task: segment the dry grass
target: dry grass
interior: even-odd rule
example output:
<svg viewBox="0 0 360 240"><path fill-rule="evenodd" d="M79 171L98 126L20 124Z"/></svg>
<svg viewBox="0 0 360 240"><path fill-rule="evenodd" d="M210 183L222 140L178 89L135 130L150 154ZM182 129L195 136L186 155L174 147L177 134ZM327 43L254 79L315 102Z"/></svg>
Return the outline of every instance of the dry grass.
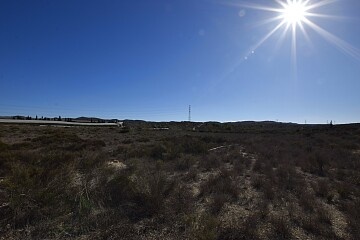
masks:
<svg viewBox="0 0 360 240"><path fill-rule="evenodd" d="M230 124L208 123L193 133L191 123L162 123L128 122L127 129L87 127L59 128L51 127L0 125L0 236L4 239L182 239L294 239L299 238L320 239L355 239L359 236L360 208L360 144L360 125L332 126L306 126L258 123ZM152 131L152 127L170 127L170 131ZM220 146L225 146L211 151L207 150Z"/></svg>

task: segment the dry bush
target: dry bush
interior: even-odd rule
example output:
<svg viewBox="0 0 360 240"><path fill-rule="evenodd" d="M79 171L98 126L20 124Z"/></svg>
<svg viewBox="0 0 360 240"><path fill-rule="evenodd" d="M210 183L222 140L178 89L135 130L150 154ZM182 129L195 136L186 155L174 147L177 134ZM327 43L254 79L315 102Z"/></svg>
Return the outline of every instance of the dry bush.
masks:
<svg viewBox="0 0 360 240"><path fill-rule="evenodd" d="M171 151L178 153L190 154L197 155L201 155L206 153L208 149L208 144L201 139L201 138L188 135L183 136L167 138L162 141L166 144L168 149L174 149Z"/></svg>
<svg viewBox="0 0 360 240"><path fill-rule="evenodd" d="M315 174L321 177L324 177L327 173L328 165L330 161L328 160L330 160L328 152L324 149L317 149L309 154L308 155L308 159L304 160L304 163L301 164L303 170L310 173Z"/></svg>
<svg viewBox="0 0 360 240"><path fill-rule="evenodd" d="M206 155L200 159L199 164L199 166L205 169L206 170L216 169L220 167L223 164L220 158L222 157L214 153L209 153L211 154Z"/></svg>
<svg viewBox="0 0 360 240"><path fill-rule="evenodd" d="M106 224L102 226L98 226L98 227L97 231L92 232L91 235L87 236L87 239L93 240L106 239L112 240L119 239L129 240L134 239L139 239L137 230L134 227L133 223L130 222L124 219L119 219L118 215L115 214L117 213L107 213L104 217L101 222L104 223L108 222L103 219L108 219L109 220L108 224Z"/></svg>
<svg viewBox="0 0 360 240"><path fill-rule="evenodd" d="M239 148L237 147L232 147L235 149L232 149L228 155L227 154L225 158L225 162L228 162L232 164L233 166L233 171L235 175L236 176L244 174L245 170L249 168L251 164L251 159L242 155Z"/></svg>
<svg viewBox="0 0 360 240"><path fill-rule="evenodd" d="M12 155L9 151L9 146L6 144L0 141L0 177L2 177L6 174L5 173L9 171L9 163L10 163L12 159Z"/></svg>
<svg viewBox="0 0 360 240"><path fill-rule="evenodd" d="M189 171L187 173L184 178L185 181L195 181L197 177L198 173L198 170L194 167L190 167Z"/></svg>
<svg viewBox="0 0 360 240"><path fill-rule="evenodd" d="M104 144L100 142L83 140L73 135L68 135L61 132L52 135L54 139L47 139L47 137L38 137L29 145L16 144L9 148L6 163L8 167L6 172L4 172L4 180L1 185L5 192L4 201L8 203L8 210L1 220L1 226L9 224L13 229L22 228L26 226L30 227L35 238L45 238L48 233L52 231L57 231L56 219L63 218L63 221L69 221L73 216L74 227L82 221L82 226L85 226L84 221L85 217L89 215L91 208L91 203L88 197L79 194L78 190L73 187L73 174L77 169L81 169L86 172L98 165L103 163L102 159L97 157L92 157L98 155L88 152L94 149L100 150ZM75 143L77 149L83 149L74 153L74 148L69 145ZM83 232L85 229L78 229L77 232ZM68 212L72 213L72 217Z"/></svg>
<svg viewBox="0 0 360 240"><path fill-rule="evenodd" d="M71 199L69 194L66 190L67 186L70 182L69 172L67 168L57 169L46 169L38 166L17 162L11 163L11 169L2 185L6 192L6 196L5 201L8 202L12 217L8 216L2 216L6 219L4 223L11 224L12 227L17 228L21 228L28 224L32 225L44 219L52 218L62 214L67 211L67 208L71 208Z"/></svg>
<svg viewBox="0 0 360 240"><path fill-rule="evenodd" d="M115 178L111 180L104 186L105 192L105 206L110 208L117 209L118 213L132 220L137 220L149 216L150 214L147 209L146 203L147 201L146 197L143 193L139 192L135 183L126 175L120 175Z"/></svg>
<svg viewBox="0 0 360 240"><path fill-rule="evenodd" d="M156 144L152 146L148 149L148 151L142 156L149 157L150 157L157 160L162 159L164 159L164 156L166 152L166 147L162 144Z"/></svg>
<svg viewBox="0 0 360 240"><path fill-rule="evenodd" d="M298 198L299 204L303 209L304 211L312 213L313 212L314 212L317 206L317 202L316 199L312 193L311 194L309 190L307 190L302 193L303 194L298 195Z"/></svg>
<svg viewBox="0 0 360 240"><path fill-rule="evenodd" d="M211 215L207 214L191 214L186 216L185 217L185 221L187 226L189 226L190 230L190 239L203 240L212 240L219 239L218 234L219 222L217 218Z"/></svg>
<svg viewBox="0 0 360 240"><path fill-rule="evenodd" d="M168 201L169 210L168 208L169 213L174 213L175 215L182 214L188 214L194 208L194 204L195 200L193 197L192 192L188 188L184 186L179 183L176 183L173 190L170 195Z"/></svg>
<svg viewBox="0 0 360 240"><path fill-rule="evenodd" d="M8 150L9 146L1 141L0 142L0 151L2 152Z"/></svg>
<svg viewBox="0 0 360 240"><path fill-rule="evenodd" d="M263 172L265 167L265 163L260 159L258 159L255 163L253 168L253 172L254 171L258 173L265 173Z"/></svg>
<svg viewBox="0 0 360 240"><path fill-rule="evenodd" d="M301 194L304 190L305 183L302 177L296 171L294 166L287 163L288 164L283 164L279 165L279 166L275 173L274 173L276 177L276 185L280 191L285 191L297 194Z"/></svg>
<svg viewBox="0 0 360 240"><path fill-rule="evenodd" d="M142 143L150 142L150 139L147 137L141 137L137 139L137 142L144 142Z"/></svg>
<svg viewBox="0 0 360 240"><path fill-rule="evenodd" d="M276 195L276 191L274 187L271 182L267 181L266 181L261 185L261 189L264 194L265 199L270 200L270 201L274 199Z"/></svg>
<svg viewBox="0 0 360 240"><path fill-rule="evenodd" d="M285 218L281 217L271 217L270 220L270 222L272 226L272 234L271 238L274 239L291 239L292 237L290 224Z"/></svg>
<svg viewBox="0 0 360 240"><path fill-rule="evenodd" d="M318 204L313 207L312 211L302 211L292 207L291 212L289 209L291 220L305 231L316 236L317 238L326 239L338 239L333 231L332 226L331 216L327 209L321 205Z"/></svg>
<svg viewBox="0 0 360 240"><path fill-rule="evenodd" d="M147 182L138 183L141 185L138 187L145 186L146 192L145 192L147 199L147 207L148 211L152 214L156 214L160 212L164 209L164 204L165 200L170 194L173 189L174 185L174 181L169 181L166 177L164 172L160 170L159 170L144 178Z"/></svg>
<svg viewBox="0 0 360 240"><path fill-rule="evenodd" d="M346 214L347 218L348 228L349 231L353 237L353 239L357 239L360 234L360 200L358 199L353 202L345 202L342 207L342 209Z"/></svg>
<svg viewBox="0 0 360 240"><path fill-rule="evenodd" d="M233 171L235 175L243 175L246 169L246 166L244 162L242 162L242 159L235 159L233 162Z"/></svg>
<svg viewBox="0 0 360 240"><path fill-rule="evenodd" d="M259 175L252 175L251 179L251 183L252 185L255 189L259 190L264 186L266 181L264 177Z"/></svg>
<svg viewBox="0 0 360 240"><path fill-rule="evenodd" d="M330 225L332 224L331 219L331 217L329 213L324 207L320 206L318 206L316 210L317 218L320 223L326 225Z"/></svg>
<svg viewBox="0 0 360 240"><path fill-rule="evenodd" d="M319 179L316 184L313 184L313 188L317 196L321 198L326 199L328 203L331 203L333 200L334 196L331 189L329 182L329 180L325 179Z"/></svg>
<svg viewBox="0 0 360 240"><path fill-rule="evenodd" d="M334 232L333 231L331 225L326 222L322 222L323 219L319 218L319 216L315 214L309 214L311 215L306 215L301 218L301 227L306 231L318 237L322 237L324 239L338 239Z"/></svg>
<svg viewBox="0 0 360 240"><path fill-rule="evenodd" d="M218 214L226 202L229 202L237 199L238 195L238 188L234 183L231 178L231 173L223 169L219 175L210 177L209 179L200 186L200 196L211 195L212 197L212 201L210 205L210 211L214 214Z"/></svg>
<svg viewBox="0 0 360 240"><path fill-rule="evenodd" d="M193 156L190 155L186 155L186 156L181 157L175 160L175 164L174 169L177 171L186 171L190 169L195 163L196 161Z"/></svg>
<svg viewBox="0 0 360 240"><path fill-rule="evenodd" d="M260 239L257 232L257 227L259 223L261 218L259 214L258 213L254 213L247 217L243 223L238 227L234 228L229 228L221 229L219 235L218 239L231 240L255 240Z"/></svg>
<svg viewBox="0 0 360 240"><path fill-rule="evenodd" d="M131 139L125 139L120 143L125 144L132 144L134 141Z"/></svg>
<svg viewBox="0 0 360 240"><path fill-rule="evenodd" d="M227 171L226 170L222 170L218 175L210 177L207 181L202 184L200 188L200 196L208 195L213 194L223 194L227 196L231 199L237 199L238 193L238 189L236 185L234 183L231 178L231 174Z"/></svg>
<svg viewBox="0 0 360 240"><path fill-rule="evenodd" d="M344 199L349 199L351 195L352 191L352 187L351 184L344 182L340 182L335 185L336 189L336 190L341 198Z"/></svg>
<svg viewBox="0 0 360 240"><path fill-rule="evenodd" d="M217 193L213 195L212 201L210 205L210 212L215 215L216 215L220 212L222 208L225 204L225 203L229 201L229 196L227 194Z"/></svg>

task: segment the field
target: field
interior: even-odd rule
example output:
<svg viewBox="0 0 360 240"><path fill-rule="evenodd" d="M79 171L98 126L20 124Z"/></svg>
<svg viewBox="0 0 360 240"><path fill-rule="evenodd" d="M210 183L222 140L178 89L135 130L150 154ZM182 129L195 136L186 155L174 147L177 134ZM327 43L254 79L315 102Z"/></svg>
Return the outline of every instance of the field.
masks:
<svg viewBox="0 0 360 240"><path fill-rule="evenodd" d="M360 227L360 124L342 125L302 125L267 122L219 123L156 123L137 121L125 121L125 128L113 127L72 127L0 124L0 239L235 239L358 239Z"/></svg>

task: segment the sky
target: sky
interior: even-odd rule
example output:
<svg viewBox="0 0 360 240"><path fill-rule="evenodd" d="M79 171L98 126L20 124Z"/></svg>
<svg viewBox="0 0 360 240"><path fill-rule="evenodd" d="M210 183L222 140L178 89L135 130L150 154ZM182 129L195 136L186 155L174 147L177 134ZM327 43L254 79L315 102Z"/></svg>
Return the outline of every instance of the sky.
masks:
<svg viewBox="0 0 360 240"><path fill-rule="evenodd" d="M124 119L138 119L158 121L187 121L189 105L191 105L191 121L222 121L265 120L304 123L325 123L331 120L336 123L360 122L360 0L310 0L308 5L319 4L308 12L317 13L305 18L322 29L303 23L304 35L299 24L294 24L297 35L293 35L293 25L286 31L287 22L264 41L264 37L284 20L279 12L267 8L285 9L274 0L223 1L209 0L102 0L32 0L0 0L0 115L14 115L78 117L83 116Z"/></svg>

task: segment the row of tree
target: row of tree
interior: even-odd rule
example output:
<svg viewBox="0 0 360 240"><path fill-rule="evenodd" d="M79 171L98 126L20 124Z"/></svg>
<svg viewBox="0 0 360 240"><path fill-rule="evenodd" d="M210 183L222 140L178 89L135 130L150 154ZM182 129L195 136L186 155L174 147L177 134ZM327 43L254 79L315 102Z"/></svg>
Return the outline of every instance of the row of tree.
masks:
<svg viewBox="0 0 360 240"><path fill-rule="evenodd" d="M30 116L13 116L13 119L18 120L39 120L54 121L58 121L73 122L77 122L76 119L70 118L62 118L61 116L57 117L50 118L41 116L41 118L36 115L36 117L35 118ZM95 119L91 118L90 117L89 122L94 123L104 123L108 122L112 123L116 123L119 121L116 119L111 120Z"/></svg>
<svg viewBox="0 0 360 240"><path fill-rule="evenodd" d="M61 116L57 117L50 118L48 117L42 117L44 116L38 117L36 114L36 117L26 116L27 117L23 116L13 116L12 118L16 120L39 120L56 121L64 121L71 122L74 120L71 118L62 118Z"/></svg>

